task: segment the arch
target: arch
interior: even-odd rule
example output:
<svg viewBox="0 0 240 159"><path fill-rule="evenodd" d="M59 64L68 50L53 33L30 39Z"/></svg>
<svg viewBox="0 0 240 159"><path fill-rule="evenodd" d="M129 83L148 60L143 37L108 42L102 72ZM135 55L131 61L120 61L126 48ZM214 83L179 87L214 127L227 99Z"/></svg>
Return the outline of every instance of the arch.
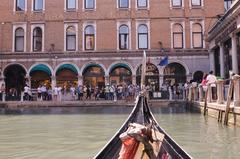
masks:
<svg viewBox="0 0 240 159"><path fill-rule="evenodd" d="M27 76L31 76L30 75L31 72L39 70L39 71L43 71L47 73L51 76L55 74L52 73L54 72L52 68L49 64L45 63L37 63L33 65L29 68L27 75Z"/></svg>
<svg viewBox="0 0 240 159"><path fill-rule="evenodd" d="M128 69L132 72L132 75L135 75L134 68L128 63L124 61L119 61L115 62L111 64L106 72L107 77L113 69L120 66L124 67Z"/></svg>
<svg viewBox="0 0 240 159"><path fill-rule="evenodd" d="M83 76L83 72L89 67L97 66L102 68L105 74L104 76L108 76L106 67L102 64L100 63L90 62L88 63L87 63L83 65L81 70L79 74L81 76Z"/></svg>
<svg viewBox="0 0 240 159"><path fill-rule="evenodd" d="M130 67L129 68L129 64L122 62L124 63L115 63L110 66L107 74L109 75L110 83L113 84L123 84L123 83L127 84L131 84L132 82L132 75L133 73Z"/></svg>
<svg viewBox="0 0 240 159"><path fill-rule="evenodd" d="M39 63L34 65L29 69L28 76L32 77L31 78L31 87L33 88L37 88L41 85L48 83L52 82L51 81L52 72L53 72L50 66L49 66L45 64Z"/></svg>
<svg viewBox="0 0 240 159"><path fill-rule="evenodd" d="M106 73L105 71L101 65L96 63L91 63L87 64L82 70L83 82L83 84L92 87L90 88L94 88L98 86L100 88L104 87L105 85L105 81L106 83L105 78Z"/></svg>
<svg viewBox="0 0 240 159"><path fill-rule="evenodd" d="M8 64L3 67L3 72L2 70L3 74L4 77L4 73L6 69L7 68L12 65L20 65L23 69L24 67L24 69L27 74L27 69L23 64L19 63L10 63Z"/></svg>
<svg viewBox="0 0 240 159"><path fill-rule="evenodd" d="M175 62L173 62L171 63L166 66L165 67L163 71L164 71L163 74L164 79L164 83L168 85L173 85L177 84L182 83L182 84L186 82L186 80L187 76L185 67L179 63Z"/></svg>
<svg viewBox="0 0 240 159"><path fill-rule="evenodd" d="M24 87L26 83L26 76L27 72L25 68L20 64L8 64L4 69L3 73L5 78L6 92L6 99L9 100L20 100L21 92L22 92Z"/></svg>
<svg viewBox="0 0 240 159"><path fill-rule="evenodd" d="M64 69L65 68L69 69L73 71L78 75L80 75L80 71L79 67L75 64L74 63L70 63L64 62L65 63L60 63L54 70L54 74L52 74L56 76L57 71L61 70L59 69Z"/></svg>
<svg viewBox="0 0 240 159"><path fill-rule="evenodd" d="M78 81L79 70L77 66L75 64L69 63L63 63L59 64L56 68L54 74L55 72L57 86L60 86L66 89L67 90L69 89L71 85L77 85Z"/></svg>
<svg viewBox="0 0 240 159"><path fill-rule="evenodd" d="M146 86L150 86L151 87L153 91L158 91L159 89L159 71L156 65L152 63L148 62L150 63L147 63L146 68L145 84ZM136 82L139 86L140 85L141 79L141 69L142 65L141 64L137 67L136 72ZM152 95L151 96L152 98Z"/></svg>
<svg viewBox="0 0 240 159"><path fill-rule="evenodd" d="M199 83L201 83L202 79L203 79L204 73L203 71L198 70L194 72L193 75L193 80Z"/></svg>
<svg viewBox="0 0 240 159"><path fill-rule="evenodd" d="M186 71L186 75L189 75L190 72L188 67L183 61L177 60L171 60L170 58L169 63L169 64L174 63L178 63L182 65L185 69ZM167 65L165 66L163 66L160 70L160 74L163 75L164 74L164 70Z"/></svg>

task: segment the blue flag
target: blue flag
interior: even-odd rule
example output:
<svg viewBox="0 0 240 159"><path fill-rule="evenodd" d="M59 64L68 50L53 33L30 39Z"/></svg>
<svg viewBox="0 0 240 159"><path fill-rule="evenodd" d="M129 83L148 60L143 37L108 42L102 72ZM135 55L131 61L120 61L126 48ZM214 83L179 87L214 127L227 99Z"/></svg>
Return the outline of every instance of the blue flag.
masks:
<svg viewBox="0 0 240 159"><path fill-rule="evenodd" d="M163 66L168 65L168 56L166 56L162 59L161 60L159 64L159 66Z"/></svg>

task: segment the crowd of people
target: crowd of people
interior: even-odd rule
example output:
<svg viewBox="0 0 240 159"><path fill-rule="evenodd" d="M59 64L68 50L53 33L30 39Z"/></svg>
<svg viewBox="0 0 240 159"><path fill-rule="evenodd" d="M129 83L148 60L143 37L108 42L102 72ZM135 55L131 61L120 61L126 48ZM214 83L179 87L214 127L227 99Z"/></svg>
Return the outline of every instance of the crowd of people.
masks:
<svg viewBox="0 0 240 159"><path fill-rule="evenodd" d="M75 86L73 85L60 87L60 86L52 88L45 85L39 85L39 87L35 90L30 89L30 87L26 84L24 88L24 95L23 99L26 100L33 100L33 94L37 94L37 100L41 100L46 101L51 100L55 101L70 100L121 100L131 101L135 99L135 97L139 94L140 90L140 89L139 85L135 85L131 84L127 85L107 85L104 87L91 87L88 85L81 85Z"/></svg>
<svg viewBox="0 0 240 159"><path fill-rule="evenodd" d="M131 84L127 85L128 84L111 85L91 87L90 85L79 85L69 84L61 86L56 86L52 88L51 85L44 84L40 85L35 89L30 88L29 84L26 83L23 90L23 100L29 101L36 100L48 101L53 100L53 101L78 100L123 100L130 101L134 100L137 95L139 94L140 90L140 86ZM195 87L202 86L205 92L209 84L213 95L212 99L217 99L216 94L216 83L217 79L212 70L208 74L204 74L201 83L192 80L185 83L163 83L159 90L154 90L151 86L147 85L146 88L147 92L149 98L155 98L154 92L160 92L160 96L157 96L163 99L167 99L171 100L178 99L187 99L188 89L191 87ZM6 95L9 101L15 98L13 97L20 96L16 89L12 88L11 88ZM5 91L5 86L3 83L0 88L0 101Z"/></svg>

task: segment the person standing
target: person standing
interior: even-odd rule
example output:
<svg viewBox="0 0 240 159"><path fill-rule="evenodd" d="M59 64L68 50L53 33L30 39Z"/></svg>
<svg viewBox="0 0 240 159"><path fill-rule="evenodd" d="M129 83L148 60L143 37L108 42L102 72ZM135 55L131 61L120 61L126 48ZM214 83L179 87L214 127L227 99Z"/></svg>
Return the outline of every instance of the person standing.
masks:
<svg viewBox="0 0 240 159"><path fill-rule="evenodd" d="M210 84L211 89L212 93L212 99L215 100L217 99L217 95L216 84L217 79L215 75L214 76L213 71L210 71L209 74L206 79L207 83L208 86Z"/></svg>
<svg viewBox="0 0 240 159"><path fill-rule="evenodd" d="M5 86L3 82L0 89L1 94L0 92L1 96L0 97L0 101L5 101Z"/></svg>

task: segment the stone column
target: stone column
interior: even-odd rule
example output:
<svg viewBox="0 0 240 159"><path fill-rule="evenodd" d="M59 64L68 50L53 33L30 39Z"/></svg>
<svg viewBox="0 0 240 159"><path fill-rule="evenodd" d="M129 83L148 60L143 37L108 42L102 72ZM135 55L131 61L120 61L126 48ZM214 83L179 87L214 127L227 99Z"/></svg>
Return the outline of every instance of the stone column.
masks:
<svg viewBox="0 0 240 159"><path fill-rule="evenodd" d="M83 77L79 75L78 78L78 85L83 85Z"/></svg>
<svg viewBox="0 0 240 159"><path fill-rule="evenodd" d="M240 76L238 75L234 75L233 78L234 85L234 89L233 93L235 94L233 94L234 98L234 106L239 107L240 107Z"/></svg>
<svg viewBox="0 0 240 159"><path fill-rule="evenodd" d="M53 90L56 85L56 76L51 76L51 86Z"/></svg>
<svg viewBox="0 0 240 159"><path fill-rule="evenodd" d="M223 93L224 81L223 80L219 80L216 82L217 86L217 103L219 104L223 104L224 102L224 97Z"/></svg>
<svg viewBox="0 0 240 159"><path fill-rule="evenodd" d="M132 75L132 84L135 85L136 85L136 75Z"/></svg>
<svg viewBox="0 0 240 159"><path fill-rule="evenodd" d="M211 71L212 69L215 73L215 65L214 52L215 54L214 50L211 50L209 54L210 68Z"/></svg>
<svg viewBox="0 0 240 159"><path fill-rule="evenodd" d="M109 85L110 80L109 76L105 76L105 85Z"/></svg>
<svg viewBox="0 0 240 159"><path fill-rule="evenodd" d="M233 73L238 74L239 72L238 73L239 69L238 71L238 65L237 50L237 46L236 35L234 33L231 35L232 49L232 63Z"/></svg>
<svg viewBox="0 0 240 159"><path fill-rule="evenodd" d="M220 50L220 73L222 78L226 77L225 76L225 71L224 66L225 68L224 63L224 49L223 44L219 44Z"/></svg>

